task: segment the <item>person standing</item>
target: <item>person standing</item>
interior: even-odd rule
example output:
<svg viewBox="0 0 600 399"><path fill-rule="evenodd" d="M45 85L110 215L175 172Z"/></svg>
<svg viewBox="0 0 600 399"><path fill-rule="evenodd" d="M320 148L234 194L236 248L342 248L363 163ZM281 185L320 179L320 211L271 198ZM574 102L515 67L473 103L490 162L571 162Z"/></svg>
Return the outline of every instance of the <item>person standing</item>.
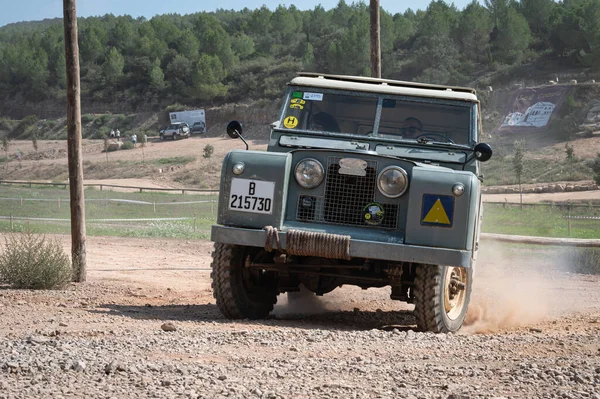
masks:
<svg viewBox="0 0 600 399"><path fill-rule="evenodd" d="M115 138L115 133L114 129L111 129L110 136L110 138Z"/></svg>
<svg viewBox="0 0 600 399"><path fill-rule="evenodd" d="M118 142L120 142L120 131L117 127L116 133L116 137Z"/></svg>
<svg viewBox="0 0 600 399"><path fill-rule="evenodd" d="M133 135L132 133L131 139L131 143L132 141L134 148L136 145L137 139L137 135L135 133Z"/></svg>

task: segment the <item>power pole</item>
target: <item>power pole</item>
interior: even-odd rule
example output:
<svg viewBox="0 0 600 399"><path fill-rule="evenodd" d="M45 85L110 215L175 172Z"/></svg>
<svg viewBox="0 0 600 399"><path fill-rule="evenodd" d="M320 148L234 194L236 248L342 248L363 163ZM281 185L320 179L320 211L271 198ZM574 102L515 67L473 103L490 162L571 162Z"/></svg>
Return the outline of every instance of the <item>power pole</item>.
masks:
<svg viewBox="0 0 600 399"><path fill-rule="evenodd" d="M80 90L80 80L78 36L76 13L76 0L63 0L65 49L67 84L67 112L68 156L71 221L72 259L73 270L72 281L83 283L86 279L86 242L85 209L83 186L83 174L81 144L82 139Z"/></svg>
<svg viewBox="0 0 600 399"><path fill-rule="evenodd" d="M371 25L370 29L371 43L371 76L377 78L381 78L381 58L380 35L380 0L370 0L370 21Z"/></svg>

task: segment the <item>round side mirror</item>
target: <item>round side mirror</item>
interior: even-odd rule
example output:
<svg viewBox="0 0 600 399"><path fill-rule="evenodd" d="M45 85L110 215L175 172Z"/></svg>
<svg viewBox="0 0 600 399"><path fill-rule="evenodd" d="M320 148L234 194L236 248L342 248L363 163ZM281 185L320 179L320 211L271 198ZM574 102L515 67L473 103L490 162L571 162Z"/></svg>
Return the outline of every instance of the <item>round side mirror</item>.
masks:
<svg viewBox="0 0 600 399"><path fill-rule="evenodd" d="M481 162L485 162L489 160L492 156L493 152L491 147L489 144L485 143L479 143L474 147L475 157L476 159Z"/></svg>
<svg viewBox="0 0 600 399"><path fill-rule="evenodd" d="M241 123L235 120L230 122L227 126L226 130L229 137L233 138L237 138L242 135L242 132L243 128Z"/></svg>

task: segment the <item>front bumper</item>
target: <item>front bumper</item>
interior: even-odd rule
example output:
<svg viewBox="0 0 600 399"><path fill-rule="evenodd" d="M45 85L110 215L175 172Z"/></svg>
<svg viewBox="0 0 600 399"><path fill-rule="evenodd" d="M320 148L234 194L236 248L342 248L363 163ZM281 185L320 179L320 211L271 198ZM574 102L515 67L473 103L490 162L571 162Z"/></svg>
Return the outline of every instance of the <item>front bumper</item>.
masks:
<svg viewBox="0 0 600 399"><path fill-rule="evenodd" d="M434 247L430 247L392 243L350 239L350 257L431 264L448 266L471 267L471 251ZM265 247L266 235L265 230L230 227L219 225L213 225L211 231L211 241L228 244L258 247ZM280 250L286 250L286 227L279 232Z"/></svg>

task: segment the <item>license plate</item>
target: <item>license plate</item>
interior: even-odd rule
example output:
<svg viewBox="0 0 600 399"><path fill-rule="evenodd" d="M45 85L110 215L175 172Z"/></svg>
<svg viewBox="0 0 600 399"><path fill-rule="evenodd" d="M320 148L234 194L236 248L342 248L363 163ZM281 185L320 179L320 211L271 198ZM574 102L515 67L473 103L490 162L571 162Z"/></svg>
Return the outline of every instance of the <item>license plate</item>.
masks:
<svg viewBox="0 0 600 399"><path fill-rule="evenodd" d="M273 182L252 180L248 179L233 178L231 182L231 188L229 202L229 209L238 211L265 214L272 214L273 205L274 189L275 183Z"/></svg>

